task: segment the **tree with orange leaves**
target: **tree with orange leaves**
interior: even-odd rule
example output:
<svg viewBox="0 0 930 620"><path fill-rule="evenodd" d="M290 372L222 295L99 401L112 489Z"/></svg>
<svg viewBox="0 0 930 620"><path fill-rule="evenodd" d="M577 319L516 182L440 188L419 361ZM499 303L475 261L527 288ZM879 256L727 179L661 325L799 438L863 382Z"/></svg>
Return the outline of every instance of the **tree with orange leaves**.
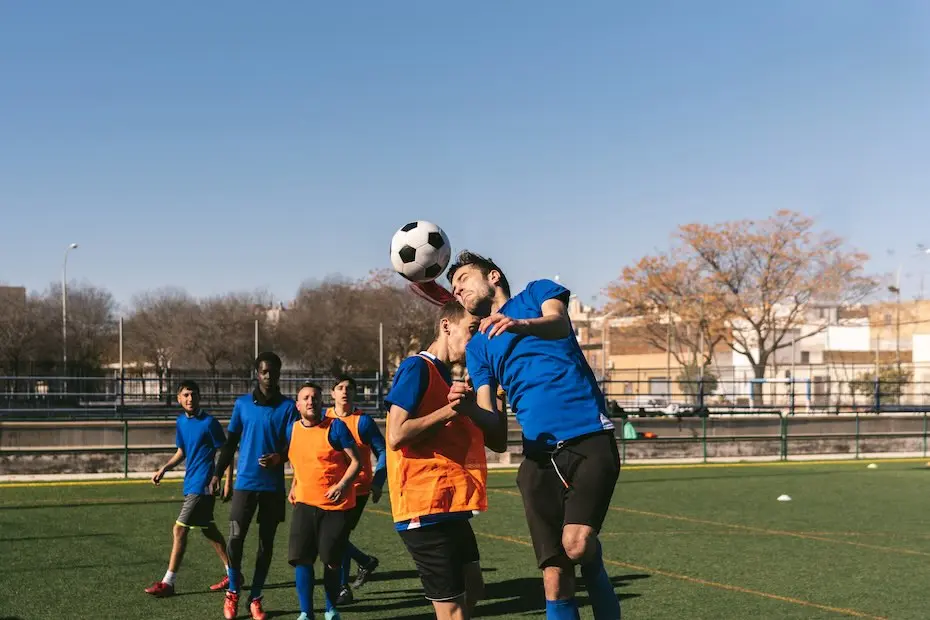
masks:
<svg viewBox="0 0 930 620"><path fill-rule="evenodd" d="M792 345L791 335L802 325L811 325L805 312L813 302L844 306L860 302L877 287L877 281L863 272L868 255L846 247L844 240L829 232L816 232L814 219L791 211L783 210L764 220L743 220L710 225L696 223L680 226L674 235L674 246L667 255L649 256L628 268L607 289L611 308L639 318L639 328L645 339L663 349L670 330L678 347L669 350L682 365L681 346L695 359L694 335L707 345L702 363L708 363L717 344L724 343L750 362L756 378L764 378L770 357L778 350ZM754 382L753 401L761 405L762 385ZM809 327L806 338L827 328L825 323Z"/></svg>

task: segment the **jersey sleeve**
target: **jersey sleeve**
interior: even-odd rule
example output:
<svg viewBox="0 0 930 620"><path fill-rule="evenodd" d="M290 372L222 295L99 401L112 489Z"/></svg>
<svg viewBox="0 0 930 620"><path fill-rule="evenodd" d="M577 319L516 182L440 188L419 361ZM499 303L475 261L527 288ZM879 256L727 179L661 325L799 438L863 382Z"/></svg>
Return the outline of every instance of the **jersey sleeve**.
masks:
<svg viewBox="0 0 930 620"><path fill-rule="evenodd" d="M428 385L429 379L427 362L418 356L411 356L403 361L395 374L391 388L385 399L387 406L396 405L411 414L417 410Z"/></svg>
<svg viewBox="0 0 930 620"><path fill-rule="evenodd" d="M221 425L216 418L211 418L209 429L212 442L214 448L219 449L225 444L226 437Z"/></svg>
<svg viewBox="0 0 930 620"><path fill-rule="evenodd" d="M330 426L328 434L329 442L333 449L339 451L347 450L346 449L357 445L347 425L342 420L334 419Z"/></svg>
<svg viewBox="0 0 930 620"><path fill-rule="evenodd" d="M567 304L570 296L570 291L563 286L551 280L545 279L532 281L525 290L527 294L537 308L541 308L542 304L551 299L557 299Z"/></svg>
<svg viewBox="0 0 930 620"><path fill-rule="evenodd" d="M377 459L374 474L373 472L372 484L380 488L383 487L387 474L386 469L386 449L385 440L379 428L373 419L368 414L364 414L360 417L359 424L359 435L363 442L370 446Z"/></svg>
<svg viewBox="0 0 930 620"><path fill-rule="evenodd" d="M487 385L496 386L490 365L487 359L485 342L477 336L466 346L466 366L469 378L471 381L475 390Z"/></svg>
<svg viewBox="0 0 930 620"><path fill-rule="evenodd" d="M242 428L239 400L237 399L234 404L230 420L228 426L227 431L231 433L241 433L243 429Z"/></svg>

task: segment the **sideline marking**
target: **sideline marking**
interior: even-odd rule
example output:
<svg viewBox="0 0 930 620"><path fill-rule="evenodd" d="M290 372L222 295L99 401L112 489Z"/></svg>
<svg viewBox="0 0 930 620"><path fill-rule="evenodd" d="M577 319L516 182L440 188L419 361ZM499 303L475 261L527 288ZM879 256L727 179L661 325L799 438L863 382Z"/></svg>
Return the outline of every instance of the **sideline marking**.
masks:
<svg viewBox="0 0 930 620"><path fill-rule="evenodd" d="M930 457L904 457L900 458L891 458L819 460L742 462L726 463L705 463L622 465L621 476L623 471L640 471L682 469L712 469L770 467L778 466L785 467L797 467L823 465L850 465L872 463L928 463ZM150 478L139 478L121 479L98 479L66 481L0 482L0 488L24 488L90 486L96 485L105 486L133 484L151 484ZM517 472L517 467L490 468L487 474L512 474ZM163 478L162 483L181 482L183 478ZM617 484L622 484L622 480Z"/></svg>
<svg viewBox="0 0 930 620"><path fill-rule="evenodd" d="M741 593L817 609L824 611L873 620L888 620L887 618L848 608L840 608L789 597L718 582L710 581L686 575L640 565L603 558L604 563L619 567L645 572L700 585ZM475 535L495 540L505 541L532 548L531 542L507 536L501 536L475 531ZM392 517L392 513L368 507L368 511L381 515Z"/></svg>

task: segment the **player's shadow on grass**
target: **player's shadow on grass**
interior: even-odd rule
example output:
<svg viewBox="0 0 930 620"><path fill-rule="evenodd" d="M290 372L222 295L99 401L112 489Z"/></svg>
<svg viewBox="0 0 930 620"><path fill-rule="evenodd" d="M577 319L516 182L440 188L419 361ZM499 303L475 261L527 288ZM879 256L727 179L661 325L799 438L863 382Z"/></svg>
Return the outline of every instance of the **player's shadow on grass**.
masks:
<svg viewBox="0 0 930 620"><path fill-rule="evenodd" d="M10 543L19 542L24 542L44 540L54 540L77 539L90 538L113 537L119 535L115 533L92 533L90 534L66 534L54 535L34 536L18 537L0 538L0 542Z"/></svg>
<svg viewBox="0 0 930 620"><path fill-rule="evenodd" d="M70 508L103 507L144 505L163 504L177 504L182 498L175 498L156 500L147 500L141 499L137 501L91 501L64 503L24 504L20 504L0 505L0 511L9 510L46 509L52 508L56 510Z"/></svg>
<svg viewBox="0 0 930 620"><path fill-rule="evenodd" d="M510 617L517 614L538 613L545 609L545 595L541 577L524 577L498 582L486 583L484 600L479 604L477 612L482 616ZM649 574L629 574L610 577L615 591L626 586L633 581L649 578ZM578 583L579 588L576 598L579 607L588 606L590 602L583 586L583 581L579 578ZM616 594L620 600L640 597L637 593L620 592Z"/></svg>

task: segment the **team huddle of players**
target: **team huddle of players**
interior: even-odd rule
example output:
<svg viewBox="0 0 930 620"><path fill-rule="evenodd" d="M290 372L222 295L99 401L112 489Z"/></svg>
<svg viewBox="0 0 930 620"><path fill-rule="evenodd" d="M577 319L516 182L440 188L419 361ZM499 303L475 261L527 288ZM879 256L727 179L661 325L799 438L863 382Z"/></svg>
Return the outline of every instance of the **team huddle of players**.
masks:
<svg viewBox="0 0 930 620"><path fill-rule="evenodd" d="M513 298L505 275L492 260L464 251L447 272L455 299L442 307L433 344L400 364L385 402L389 407L384 437L371 417L354 408L355 381L341 376L331 391L333 406L324 411L322 389L314 383L303 384L293 400L279 390L281 360L272 352L256 358L257 388L237 399L225 434L217 420L199 408L199 391L193 382L182 382L178 393L177 452L151 479L157 485L167 470L186 460L184 502L174 528L174 545L166 576L145 591L156 596L171 596L190 529L202 529L226 567L226 576L210 589L225 590L224 618L237 618L244 578L241 571L243 543L257 513L258 547L248 600L250 618L265 619L262 591L271 563L275 532L292 504L288 559L294 571L301 620L313 619L314 564L321 560L326 620L335 620L378 565L378 559L357 549L349 540L369 499L378 503L386 480L395 528L416 566L425 593L439 620L470 618L483 593L478 546L470 519L488 508L486 448L503 453L507 446L507 419L498 401L498 389L505 390L522 431L524 459L516 476L539 569L543 572L547 619L578 619L575 591L576 565L580 567L596 620L620 619L620 606L604 566L598 537L619 475L620 460L601 390L576 340L567 313L568 290L549 279L532 282ZM212 517L216 495L231 503L228 540L220 533ZM449 368L464 361L469 382L453 381ZM290 489L285 489L284 462L290 461L294 476ZM351 562L357 563L356 580L350 585ZM239 450L234 482L231 463Z"/></svg>

